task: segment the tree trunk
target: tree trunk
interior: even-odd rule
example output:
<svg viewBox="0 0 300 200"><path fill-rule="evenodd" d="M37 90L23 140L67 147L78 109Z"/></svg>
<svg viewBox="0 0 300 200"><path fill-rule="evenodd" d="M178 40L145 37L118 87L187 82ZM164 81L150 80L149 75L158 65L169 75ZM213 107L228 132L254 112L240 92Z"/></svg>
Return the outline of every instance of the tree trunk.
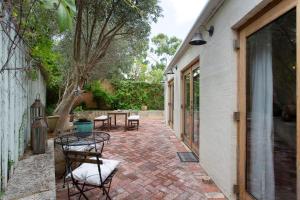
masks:
<svg viewBox="0 0 300 200"><path fill-rule="evenodd" d="M56 135L61 131L63 131L69 121L69 114L74 104L77 97L74 93L74 91L76 87L77 84L73 82L74 83L70 83L70 85L66 87L65 91L62 98L61 97L61 102L59 103L54 112L56 115L60 115L60 117L57 123L55 130L55 135Z"/></svg>

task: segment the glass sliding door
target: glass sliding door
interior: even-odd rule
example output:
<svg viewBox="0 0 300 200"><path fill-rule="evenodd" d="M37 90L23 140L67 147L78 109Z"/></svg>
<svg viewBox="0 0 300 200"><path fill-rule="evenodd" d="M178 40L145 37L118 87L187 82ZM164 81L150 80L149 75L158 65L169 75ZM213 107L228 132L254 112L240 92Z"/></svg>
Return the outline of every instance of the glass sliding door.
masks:
<svg viewBox="0 0 300 200"><path fill-rule="evenodd" d="M184 143L190 147L191 135L191 97L190 99L191 93L191 76L190 71L189 71L185 73L183 77L183 96L184 94L183 101L184 101L183 106L183 139Z"/></svg>
<svg viewBox="0 0 300 200"><path fill-rule="evenodd" d="M199 114L200 108L200 71L199 67L192 71L193 77L193 94L192 92L193 98L193 104L192 108L193 112L193 121L192 140L192 150L197 154L199 154L199 142L200 124L200 112Z"/></svg>
<svg viewBox="0 0 300 200"><path fill-rule="evenodd" d="M171 80L168 85L169 91L169 99L168 106L169 112L168 119L168 123L171 128L173 128L174 118L174 80Z"/></svg>
<svg viewBox="0 0 300 200"><path fill-rule="evenodd" d="M244 74L245 87L240 108L243 113L240 126L240 161L239 165L240 175L239 179L241 185L240 189L241 199L272 200L297 200L297 128L297 95L296 54L297 50L296 39L296 9L288 9L285 14L281 15L255 31L247 35L247 29L241 33L243 44L245 60L243 63L245 67ZM249 30L255 30L250 25Z"/></svg>
<svg viewBox="0 0 300 200"><path fill-rule="evenodd" d="M197 155L199 155L199 138L200 116L199 110L200 108L200 87L199 89L200 83L200 70L197 63L183 73L183 140L186 145Z"/></svg>

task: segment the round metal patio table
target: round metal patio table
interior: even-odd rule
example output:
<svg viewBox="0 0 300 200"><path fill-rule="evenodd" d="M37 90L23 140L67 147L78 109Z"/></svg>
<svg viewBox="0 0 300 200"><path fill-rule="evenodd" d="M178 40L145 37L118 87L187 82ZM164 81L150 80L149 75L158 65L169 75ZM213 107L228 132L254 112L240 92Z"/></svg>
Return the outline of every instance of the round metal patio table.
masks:
<svg viewBox="0 0 300 200"><path fill-rule="evenodd" d="M100 150L100 153L102 153L104 146L104 142L108 142L110 138L110 136L107 132L99 131L93 131L87 136L83 136L82 133L74 132L69 133L58 136L55 140L55 144L63 146L62 147L64 151L67 147L68 148L72 149L73 146L75 148L80 146L85 147L90 146L91 148L95 148L96 151ZM101 145L100 149L97 148L97 146Z"/></svg>

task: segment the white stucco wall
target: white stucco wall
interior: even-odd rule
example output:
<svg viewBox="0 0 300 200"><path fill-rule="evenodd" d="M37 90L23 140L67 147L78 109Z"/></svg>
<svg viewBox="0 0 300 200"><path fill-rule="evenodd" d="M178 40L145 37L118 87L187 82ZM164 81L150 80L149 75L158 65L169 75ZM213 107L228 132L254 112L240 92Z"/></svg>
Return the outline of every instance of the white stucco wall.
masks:
<svg viewBox="0 0 300 200"><path fill-rule="evenodd" d="M237 111L237 54L233 47L233 43L237 36L232 27L258 5L263 0L249 0L245 1L237 0L226 0L216 13L210 20L207 26L214 25L215 29L213 37L206 35L203 37L207 40L207 44L199 47L191 46L186 50L184 54L177 63L178 68L172 76L168 75L168 79L174 77L175 98L174 107L174 130L179 138L182 124L180 123L181 109L181 92L180 88L181 84L180 75L181 70L185 67L198 55L200 59L200 155L200 163L218 186L225 194L228 199L237 199L233 193L233 186L237 181L237 125L233 118L233 112ZM169 109L166 105L166 113Z"/></svg>
<svg viewBox="0 0 300 200"><path fill-rule="evenodd" d="M0 192L6 187L8 177L13 173L13 168L23 154L25 149L30 141L30 107L39 93L41 98L41 99L44 104L46 103L46 83L40 71L37 71L37 80L31 80L24 70L4 70L0 75L0 165ZM26 61L26 57L23 48L22 43L18 43L21 48L16 48L6 68L10 69L19 68L24 68L31 65ZM6 61L9 47L9 39L6 34L2 31L2 27L0 25L0 69ZM10 35L14 34L13 29L11 29Z"/></svg>

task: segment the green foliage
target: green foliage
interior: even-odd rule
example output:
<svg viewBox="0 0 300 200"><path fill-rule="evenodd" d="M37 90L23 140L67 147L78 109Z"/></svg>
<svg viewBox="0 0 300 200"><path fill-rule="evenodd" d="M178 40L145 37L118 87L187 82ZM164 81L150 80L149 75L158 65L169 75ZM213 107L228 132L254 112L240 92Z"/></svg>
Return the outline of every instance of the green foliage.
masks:
<svg viewBox="0 0 300 200"><path fill-rule="evenodd" d="M155 47L151 48L151 51L158 55L159 56L169 55L170 56L174 55L177 49L181 43L181 40L174 36L170 37L162 33L160 33L152 38L151 40Z"/></svg>
<svg viewBox="0 0 300 200"><path fill-rule="evenodd" d="M36 44L32 50L32 56L41 63L48 73L48 88L52 88L56 86L60 83L61 83L61 71L59 70L59 66L62 61L62 59L61 55L57 52L53 50L53 41L50 39L46 37L41 37Z"/></svg>
<svg viewBox="0 0 300 200"><path fill-rule="evenodd" d="M80 112L84 111L86 106L85 106L83 102L81 105L76 107L73 111L74 112Z"/></svg>
<svg viewBox="0 0 300 200"><path fill-rule="evenodd" d="M125 80L112 80L111 83L114 89L113 95L110 93L104 90L99 82L95 81L91 83L86 85L84 89L93 93L94 99L97 103L98 108L104 109L127 109L140 110L142 106L147 105L148 109L157 110L163 110L164 103L163 98L164 100L163 93L163 85L161 84L143 82L139 81ZM77 107L75 111L80 111L86 109L82 107Z"/></svg>
<svg viewBox="0 0 300 200"><path fill-rule="evenodd" d="M47 104L45 111L47 116L49 116L53 115L55 109L55 105L51 104Z"/></svg>
<svg viewBox="0 0 300 200"><path fill-rule="evenodd" d="M57 17L57 22L59 26L60 31L62 32L68 29L71 29L73 25L73 19L75 12L76 14L76 9L75 0L43 0L41 1L44 7L45 8L51 10L55 10Z"/></svg>
<svg viewBox="0 0 300 200"><path fill-rule="evenodd" d="M99 82L100 81L93 81L92 83L85 86L85 90L92 92L94 100L96 101L98 107L101 107L104 103L104 107L110 107L110 104L111 106L113 100L111 99L113 98L111 94L110 94L106 91L103 88Z"/></svg>
<svg viewBox="0 0 300 200"><path fill-rule="evenodd" d="M123 80L119 81L112 81L115 90L114 94L113 105L114 109L131 109L140 110L143 105L148 106L148 109L155 110L162 110L164 105L163 88L162 84L154 84L143 82L139 82L127 80Z"/></svg>
<svg viewBox="0 0 300 200"><path fill-rule="evenodd" d="M163 80L163 73L164 73L163 69L159 68L157 68L152 70L151 70L149 74L148 81L151 83L160 84Z"/></svg>
<svg viewBox="0 0 300 200"><path fill-rule="evenodd" d="M54 43L54 39L57 34L57 25L53 19L55 19L55 13L51 10L45 9L46 3L47 0L35 1L30 0L28 1L23 1L23 12L17 9L18 5L14 6L16 14L15 14L18 21L21 21L19 25L24 33L22 38L29 48L30 52L30 55L33 59L31 64L35 67L26 72L28 77L33 80L36 80L38 76L37 69L41 67L47 72L47 102L53 105L55 105L58 98L59 85L61 85L63 79L61 69L62 63L64 63L65 57L61 56L59 52L54 49L55 45ZM55 96L55 102L49 101L48 96ZM48 0L48 3L50 2L54 3L56 1Z"/></svg>
<svg viewBox="0 0 300 200"><path fill-rule="evenodd" d="M128 76L130 80L138 81L143 82L159 84L160 83L163 81L163 68L158 68L148 69L148 63L139 59L135 61L135 62L131 69L131 71Z"/></svg>
<svg viewBox="0 0 300 200"><path fill-rule="evenodd" d="M155 64L152 65L152 68L157 69L161 69L163 70L166 66L166 65L170 60L172 56L176 53L177 49L181 43L181 40L178 38L174 36L170 37L162 33L159 34L155 36L151 39L152 45L153 46L150 50L151 53L154 53L157 58Z"/></svg>

